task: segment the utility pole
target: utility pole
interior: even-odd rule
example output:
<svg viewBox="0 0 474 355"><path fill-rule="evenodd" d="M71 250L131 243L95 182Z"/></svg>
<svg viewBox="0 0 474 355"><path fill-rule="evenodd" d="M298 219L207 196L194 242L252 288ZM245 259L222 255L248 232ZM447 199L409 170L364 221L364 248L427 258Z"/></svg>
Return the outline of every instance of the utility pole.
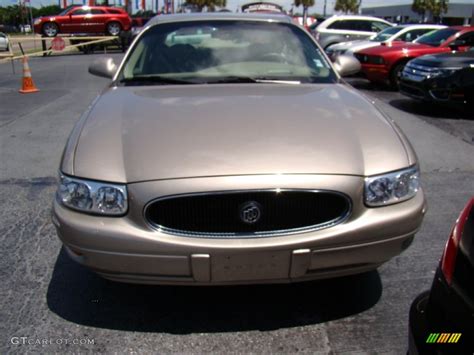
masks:
<svg viewBox="0 0 474 355"><path fill-rule="evenodd" d="M323 15L324 19L326 16L326 10L327 0L324 0Z"/></svg>

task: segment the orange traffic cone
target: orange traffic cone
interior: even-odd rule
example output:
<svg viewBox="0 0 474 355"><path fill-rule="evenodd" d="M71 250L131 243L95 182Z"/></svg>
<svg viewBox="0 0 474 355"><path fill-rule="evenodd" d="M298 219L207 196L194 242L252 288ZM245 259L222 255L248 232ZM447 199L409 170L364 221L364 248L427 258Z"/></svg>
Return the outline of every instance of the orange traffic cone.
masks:
<svg viewBox="0 0 474 355"><path fill-rule="evenodd" d="M40 91L36 88L36 87L32 79L31 73L26 56L24 56L23 59L23 69L22 88L18 91L21 93L32 93Z"/></svg>

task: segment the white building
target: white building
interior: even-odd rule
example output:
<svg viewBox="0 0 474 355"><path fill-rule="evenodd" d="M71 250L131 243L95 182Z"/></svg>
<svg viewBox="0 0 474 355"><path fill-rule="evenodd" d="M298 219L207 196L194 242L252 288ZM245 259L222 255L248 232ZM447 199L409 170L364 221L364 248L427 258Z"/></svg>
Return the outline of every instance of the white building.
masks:
<svg viewBox="0 0 474 355"><path fill-rule="evenodd" d="M424 19L418 14L412 11L411 4L386 6L388 5L363 6L361 12L364 15L374 16L383 18L391 22L398 23L432 22L434 21L449 25L466 25L472 23L474 16L474 0L450 0L448 4L448 11L438 19L433 19L431 13L427 12Z"/></svg>

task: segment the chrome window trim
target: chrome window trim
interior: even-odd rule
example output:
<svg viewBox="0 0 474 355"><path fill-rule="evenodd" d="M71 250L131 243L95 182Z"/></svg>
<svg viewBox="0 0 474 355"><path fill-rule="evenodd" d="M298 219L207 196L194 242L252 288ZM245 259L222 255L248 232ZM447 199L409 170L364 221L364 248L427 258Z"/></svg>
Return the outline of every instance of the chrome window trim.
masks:
<svg viewBox="0 0 474 355"><path fill-rule="evenodd" d="M159 232L176 236L197 238L214 239L243 239L260 238L277 237L317 231L335 226L344 222L351 216L353 207L352 200L348 195L341 192L330 190L310 189L272 188L270 189L229 190L178 194L174 195L169 195L157 198L150 201L146 204L143 210L143 217L146 223L153 230ZM147 217L147 210L151 204L162 200L173 199L183 197L206 195L233 194L253 192L273 192L277 193L282 192L294 191L314 193L331 193L342 197L347 201L348 208L345 214L332 220L322 223L304 227L271 231L247 233L209 233L188 231L164 227L151 221Z"/></svg>

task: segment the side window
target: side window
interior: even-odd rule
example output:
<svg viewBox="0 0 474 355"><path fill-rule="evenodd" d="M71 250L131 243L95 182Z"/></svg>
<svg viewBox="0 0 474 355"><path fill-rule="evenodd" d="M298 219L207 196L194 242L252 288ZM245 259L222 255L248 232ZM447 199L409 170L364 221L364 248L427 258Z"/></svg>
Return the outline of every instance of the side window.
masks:
<svg viewBox="0 0 474 355"><path fill-rule="evenodd" d="M374 32L379 32L391 26L383 22L377 21L371 21L370 26L370 30L367 31Z"/></svg>
<svg viewBox="0 0 474 355"><path fill-rule="evenodd" d="M411 42L415 40L419 37L428 32L433 31L430 29L417 29L415 30L408 31L400 36L400 37L396 39L399 40L407 42Z"/></svg>
<svg viewBox="0 0 474 355"><path fill-rule="evenodd" d="M339 26L341 21L334 21L334 22L330 24L327 28L330 29L340 29Z"/></svg>
<svg viewBox="0 0 474 355"><path fill-rule="evenodd" d="M351 25L351 22L353 21L345 20L339 20L332 23L332 24L328 26L328 29L347 30L351 30L353 29Z"/></svg>
<svg viewBox="0 0 474 355"><path fill-rule="evenodd" d="M91 14L96 15L101 15L105 13L105 12L99 9L91 9Z"/></svg>
<svg viewBox="0 0 474 355"><path fill-rule="evenodd" d="M470 32L463 35L459 36L458 40L462 40L466 42L465 46L474 46L474 32Z"/></svg>
<svg viewBox="0 0 474 355"><path fill-rule="evenodd" d="M90 14L90 10L82 9L79 9L75 10L72 14L72 16L85 15L86 15Z"/></svg>
<svg viewBox="0 0 474 355"><path fill-rule="evenodd" d="M371 23L370 21L362 20L354 20L353 23L353 28L355 31L368 32L373 32L371 27Z"/></svg>

